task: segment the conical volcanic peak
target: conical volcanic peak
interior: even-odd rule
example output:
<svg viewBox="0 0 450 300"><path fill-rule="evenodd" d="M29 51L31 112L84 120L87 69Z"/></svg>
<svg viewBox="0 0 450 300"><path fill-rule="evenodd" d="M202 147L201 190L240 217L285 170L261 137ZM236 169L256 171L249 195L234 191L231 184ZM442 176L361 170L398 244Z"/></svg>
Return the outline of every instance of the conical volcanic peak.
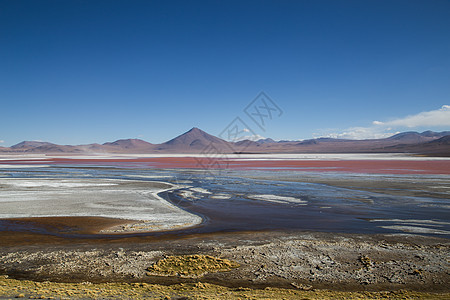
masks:
<svg viewBox="0 0 450 300"><path fill-rule="evenodd" d="M167 150L171 152L190 152L194 150L199 151L203 150L210 146L214 147L218 151L224 151L229 152L232 147L228 142L219 138L209 134L202 130L196 127L194 127L188 131L162 144L158 148L158 150Z"/></svg>

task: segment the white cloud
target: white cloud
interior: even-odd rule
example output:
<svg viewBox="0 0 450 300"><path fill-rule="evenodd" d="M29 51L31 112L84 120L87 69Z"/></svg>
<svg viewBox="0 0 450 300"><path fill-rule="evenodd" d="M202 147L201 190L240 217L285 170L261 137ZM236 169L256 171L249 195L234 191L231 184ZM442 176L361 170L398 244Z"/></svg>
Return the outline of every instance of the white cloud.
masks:
<svg viewBox="0 0 450 300"><path fill-rule="evenodd" d="M255 135L243 136L240 137L232 141L235 142L241 141L245 140L256 141L260 139L264 139L266 138L260 135L256 134Z"/></svg>
<svg viewBox="0 0 450 300"><path fill-rule="evenodd" d="M4 140L0 140L0 143L4 143Z"/></svg>
<svg viewBox="0 0 450 300"><path fill-rule="evenodd" d="M450 105L443 105L440 109L417 113L419 114L412 115L383 122L381 121L373 121L372 126L366 127L352 127L341 131L322 134L315 134L315 137L326 137L346 139L374 139L385 138L401 132L401 128L407 128L424 127L428 128L433 127L443 127L447 126L450 127Z"/></svg>
<svg viewBox="0 0 450 300"><path fill-rule="evenodd" d="M372 127L351 127L341 132L333 133L328 133L319 135L315 134L315 137L325 137L343 139L376 139L385 138L393 135L399 132L390 132L380 128Z"/></svg>
<svg viewBox="0 0 450 300"><path fill-rule="evenodd" d="M446 126L450 126L450 105L443 105L440 109L418 113L418 114L407 116L403 118L400 118L385 122L374 121L373 124L375 125L398 126L411 128L418 127L423 127Z"/></svg>

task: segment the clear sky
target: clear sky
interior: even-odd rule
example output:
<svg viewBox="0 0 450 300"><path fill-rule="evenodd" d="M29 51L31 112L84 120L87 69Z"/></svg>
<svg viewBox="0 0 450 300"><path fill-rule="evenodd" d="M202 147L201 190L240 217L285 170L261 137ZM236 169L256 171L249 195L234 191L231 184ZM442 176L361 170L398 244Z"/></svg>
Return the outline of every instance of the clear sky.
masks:
<svg viewBox="0 0 450 300"><path fill-rule="evenodd" d="M154 143L163 142L195 126L217 136L236 117L240 117L255 133L276 139L304 139L316 136L373 137L404 130L450 130L450 63L450 1L379 0L331 1L282 1L154 1L88 0L46 1L0 0L0 146L9 146L23 140L42 140L62 144L76 144L111 141L121 138L141 138ZM263 132L244 112L244 108L262 91L266 92L284 113L268 121Z"/></svg>

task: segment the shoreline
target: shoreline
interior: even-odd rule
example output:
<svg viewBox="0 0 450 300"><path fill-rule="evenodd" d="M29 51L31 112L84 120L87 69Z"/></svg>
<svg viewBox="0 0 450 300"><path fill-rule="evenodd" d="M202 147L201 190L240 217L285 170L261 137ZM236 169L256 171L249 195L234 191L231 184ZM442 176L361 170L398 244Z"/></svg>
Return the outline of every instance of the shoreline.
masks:
<svg viewBox="0 0 450 300"><path fill-rule="evenodd" d="M102 283L107 282L156 284L161 285L207 283L233 288L242 287L252 289L276 288L293 289L322 289L338 291L369 291L373 292L406 290L410 291L450 293L450 284L449 263L446 259L450 249L450 239L412 235L352 234L317 232L287 231L265 231L263 232L242 232L203 234L193 234L181 236L165 236L149 238L136 237L94 240L76 239L59 243L50 237L47 241L41 236L40 243L12 244L0 248L0 274L6 275L10 278L24 280L79 283L83 282ZM169 255L211 255L239 263L240 267L226 272L210 273L198 278L185 278L178 276L148 276L146 270L150 265Z"/></svg>

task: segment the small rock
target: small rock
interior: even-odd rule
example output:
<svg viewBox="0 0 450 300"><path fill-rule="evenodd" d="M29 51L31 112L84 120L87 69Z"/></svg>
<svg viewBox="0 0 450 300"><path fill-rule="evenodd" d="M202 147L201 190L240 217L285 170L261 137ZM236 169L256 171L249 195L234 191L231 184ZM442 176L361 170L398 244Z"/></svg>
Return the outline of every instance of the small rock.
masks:
<svg viewBox="0 0 450 300"><path fill-rule="evenodd" d="M414 269L412 273L414 275L422 275L423 274L422 269Z"/></svg>
<svg viewBox="0 0 450 300"><path fill-rule="evenodd" d="M313 287L310 285L305 285L300 283L292 282L291 285L296 288L298 289L307 291L312 289Z"/></svg>

